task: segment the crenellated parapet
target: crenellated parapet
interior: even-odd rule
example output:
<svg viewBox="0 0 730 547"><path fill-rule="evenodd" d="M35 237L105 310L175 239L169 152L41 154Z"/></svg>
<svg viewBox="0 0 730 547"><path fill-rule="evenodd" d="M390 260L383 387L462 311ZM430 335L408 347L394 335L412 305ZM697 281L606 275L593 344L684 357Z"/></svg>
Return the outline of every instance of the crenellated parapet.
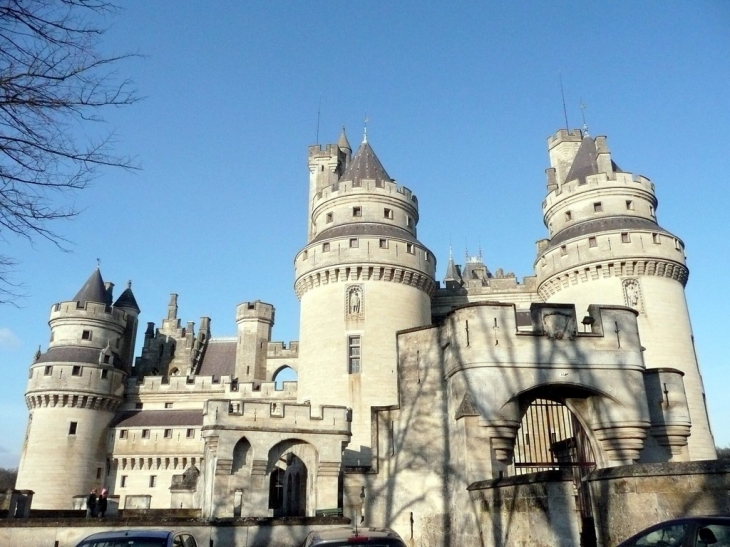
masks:
<svg viewBox="0 0 730 547"><path fill-rule="evenodd" d="M211 399L206 402L203 413L203 430L232 428L243 429L260 429L293 433L300 432L310 434L326 433L330 434L349 435L350 427L350 413L346 407L324 405L319 407L303 404L286 403L279 405L261 402L240 402L228 400Z"/></svg>
<svg viewBox="0 0 730 547"><path fill-rule="evenodd" d="M297 382L283 382L282 389L278 389L275 382L239 382L229 376L223 376L219 378L208 376L178 377L146 376L142 378L132 377L127 380L127 399L146 398L155 395L159 395L168 400L175 397L196 394L206 397L224 396L228 398L243 399L276 399L289 400L296 398Z"/></svg>

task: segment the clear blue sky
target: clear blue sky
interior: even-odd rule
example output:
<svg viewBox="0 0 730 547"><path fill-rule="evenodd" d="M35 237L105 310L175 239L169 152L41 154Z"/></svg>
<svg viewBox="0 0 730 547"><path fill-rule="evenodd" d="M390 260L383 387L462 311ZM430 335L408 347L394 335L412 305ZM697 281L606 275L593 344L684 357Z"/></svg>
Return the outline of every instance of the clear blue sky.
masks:
<svg viewBox="0 0 730 547"><path fill-rule="evenodd" d="M581 127L581 99L591 135L607 135L614 159L623 170L646 175L657 185L659 223L685 240L691 272L687 292L715 438L720 446L730 445L726 320L723 312L730 304L724 276L730 264L727 129L730 125L730 2L339 2L151 2L134 0L114 19L103 45L110 52L138 51L147 57L122 64L120 71L134 79L145 100L134 106L107 112L108 127L116 130L119 152L136 156L144 169L138 173L105 171L93 187L73 199L85 212L75 221L55 227L73 243L68 254L41 240L34 247L19 239L0 240L0 251L21 260L15 279L24 282L28 296L18 307L0 306L0 363L5 385L0 403L0 466L17 466L27 417L23 396L33 353L49 341L48 317L51 304L72 298L101 258L101 274L121 291L129 278L142 311L139 322L161 322L170 293L178 293L182 322L210 315L216 337L235 333L235 305L258 298L276 305L275 340L292 341L298 338L298 303L293 291L293 258L306 239L307 146L315 143L320 100L319 142L334 142L344 124L354 146L360 141L366 112L369 140L390 175L419 195L421 218L418 237L439 257L438 278L442 278L451 242L457 259L481 249L490 270L514 271L520 277L531 274L536 240L547 237L540 210L545 191L546 138L565 124L558 75L562 73L570 127Z"/></svg>

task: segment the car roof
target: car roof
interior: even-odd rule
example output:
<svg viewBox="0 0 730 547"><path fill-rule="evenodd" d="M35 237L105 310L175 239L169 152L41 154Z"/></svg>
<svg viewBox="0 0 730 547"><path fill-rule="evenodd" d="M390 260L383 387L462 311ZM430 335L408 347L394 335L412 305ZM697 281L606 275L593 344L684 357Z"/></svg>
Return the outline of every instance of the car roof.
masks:
<svg viewBox="0 0 730 547"><path fill-rule="evenodd" d="M340 527L310 532L310 538L316 541L326 541L346 539L353 536L373 538L400 538L396 532L386 528L364 528Z"/></svg>
<svg viewBox="0 0 730 547"><path fill-rule="evenodd" d="M119 529L96 533L88 536L84 540L92 540L118 538L128 537L133 538L137 537L158 538L166 538L171 534L177 533L175 531L163 530L147 530Z"/></svg>

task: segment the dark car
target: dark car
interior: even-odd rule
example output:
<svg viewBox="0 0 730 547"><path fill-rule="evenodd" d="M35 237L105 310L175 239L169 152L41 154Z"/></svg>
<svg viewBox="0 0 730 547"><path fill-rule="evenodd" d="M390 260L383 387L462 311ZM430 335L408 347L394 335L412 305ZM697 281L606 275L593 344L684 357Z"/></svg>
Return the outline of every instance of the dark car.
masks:
<svg viewBox="0 0 730 547"><path fill-rule="evenodd" d="M688 517L661 522L642 531L621 543L618 547L704 547L708 546L721 547L730 547L730 517Z"/></svg>
<svg viewBox="0 0 730 547"><path fill-rule="evenodd" d="M372 547L406 547L406 545L397 533L387 528L356 528L343 527L310 532L305 540L302 547L318 547L322 546L333 547L351 547L359 545L364 545Z"/></svg>
<svg viewBox="0 0 730 547"><path fill-rule="evenodd" d="M76 545L76 547L199 547L195 539L190 533L159 530L118 530L98 533L89 536Z"/></svg>

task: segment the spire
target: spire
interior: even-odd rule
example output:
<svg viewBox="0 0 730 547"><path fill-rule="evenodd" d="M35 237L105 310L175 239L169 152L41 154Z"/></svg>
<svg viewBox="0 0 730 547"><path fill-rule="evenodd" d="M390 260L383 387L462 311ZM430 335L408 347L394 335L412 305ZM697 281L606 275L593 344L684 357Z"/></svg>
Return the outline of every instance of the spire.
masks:
<svg viewBox="0 0 730 547"><path fill-rule="evenodd" d="M97 267L76 295L72 300L77 301L80 306L84 306L88 302L102 303L103 304L108 305L108 294L98 266Z"/></svg>
<svg viewBox="0 0 730 547"><path fill-rule="evenodd" d="M114 308L124 308L132 310L138 313L141 311L138 305L133 293L131 289L131 281L128 280L127 287L120 295L114 304Z"/></svg>
<svg viewBox="0 0 730 547"><path fill-rule="evenodd" d="M363 142L356 153L352 158L345 171L340 178L341 182L347 180L352 181L353 186L362 186L362 179L368 179L375 180L376 186L383 187L385 181L392 182L392 179L388 175L369 143Z"/></svg>
<svg viewBox="0 0 730 547"><path fill-rule="evenodd" d="M346 150L351 153L352 149L346 135L345 126L342 127L342 132L337 143L338 147L342 149Z"/></svg>
<svg viewBox="0 0 730 547"><path fill-rule="evenodd" d="M450 245L449 252L449 257L446 269L446 273L444 278L444 282L448 288L451 284L460 285L461 277L457 267L456 266L453 259L453 253Z"/></svg>

